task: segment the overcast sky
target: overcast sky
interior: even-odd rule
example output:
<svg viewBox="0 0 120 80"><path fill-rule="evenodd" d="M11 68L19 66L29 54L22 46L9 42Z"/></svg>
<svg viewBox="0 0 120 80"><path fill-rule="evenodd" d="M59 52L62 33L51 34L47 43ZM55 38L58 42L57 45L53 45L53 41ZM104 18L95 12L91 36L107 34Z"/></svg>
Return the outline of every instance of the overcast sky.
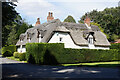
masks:
<svg viewBox="0 0 120 80"><path fill-rule="evenodd" d="M77 23L81 16L83 15L87 12L89 12L95 9L98 9L96 10L101 11L108 7L108 8L113 7L117 7L120 0L99 0L101 1L93 0L18 0L17 6L16 9L19 14L20 12L20 14L22 17L24 19L30 24L34 25L36 23L36 19L39 17L40 18L40 22L43 23L47 21L47 16L49 11L53 12L53 15L55 19L59 18L62 21L69 15L73 16Z"/></svg>

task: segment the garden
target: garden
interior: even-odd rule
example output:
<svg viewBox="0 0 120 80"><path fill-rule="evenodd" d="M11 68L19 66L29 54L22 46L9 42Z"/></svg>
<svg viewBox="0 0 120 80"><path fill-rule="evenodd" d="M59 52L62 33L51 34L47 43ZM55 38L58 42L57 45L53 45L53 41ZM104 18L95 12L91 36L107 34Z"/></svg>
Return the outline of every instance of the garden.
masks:
<svg viewBox="0 0 120 80"><path fill-rule="evenodd" d="M89 49L78 49L64 48L64 44L62 43L27 43L26 46L26 51L28 51L24 53L20 53L16 52L16 46L14 45L7 46L2 48L2 55L3 57L7 57L7 58L19 61L23 61L29 63L43 65L55 65L72 66L77 65L77 66L81 65L85 66L85 65L89 66L93 66L101 64L102 66L102 64L106 64L107 66L107 64L116 65L118 66L118 64L116 63L120 62L120 44L116 43L118 44L111 44L110 49L111 50Z"/></svg>

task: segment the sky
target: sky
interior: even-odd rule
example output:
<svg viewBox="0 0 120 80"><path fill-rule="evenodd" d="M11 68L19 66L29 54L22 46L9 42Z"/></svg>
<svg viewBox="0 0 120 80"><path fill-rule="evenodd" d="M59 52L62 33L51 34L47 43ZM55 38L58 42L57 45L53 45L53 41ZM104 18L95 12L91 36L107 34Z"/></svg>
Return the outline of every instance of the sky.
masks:
<svg viewBox="0 0 120 80"><path fill-rule="evenodd" d="M45 22L47 22L48 11L49 12L53 12L53 15L56 20L57 18L61 20L61 21L65 21L63 20L69 15L73 16L73 17L76 21L77 22L79 21L82 16L83 15L87 12L89 12L93 10L101 11L105 9L106 8L117 7L120 0L99 0L101 1L93 0L18 0L18 3L16 3L17 5L16 9L17 11L21 16L28 24L32 24L34 26L36 22L37 18L41 18L40 19L41 24Z"/></svg>

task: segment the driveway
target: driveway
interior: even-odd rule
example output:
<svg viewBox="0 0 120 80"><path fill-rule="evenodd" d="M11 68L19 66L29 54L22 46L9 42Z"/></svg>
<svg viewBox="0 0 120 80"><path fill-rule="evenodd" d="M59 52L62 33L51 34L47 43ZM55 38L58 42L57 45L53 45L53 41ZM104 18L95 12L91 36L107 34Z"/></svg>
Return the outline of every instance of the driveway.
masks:
<svg viewBox="0 0 120 80"><path fill-rule="evenodd" d="M80 67L70 66L66 67L62 66L53 66L41 65L37 65L29 64L17 61L12 60L5 58L0 58L2 61L2 77L5 78L120 78L119 71L119 69L117 68L110 68L94 67Z"/></svg>

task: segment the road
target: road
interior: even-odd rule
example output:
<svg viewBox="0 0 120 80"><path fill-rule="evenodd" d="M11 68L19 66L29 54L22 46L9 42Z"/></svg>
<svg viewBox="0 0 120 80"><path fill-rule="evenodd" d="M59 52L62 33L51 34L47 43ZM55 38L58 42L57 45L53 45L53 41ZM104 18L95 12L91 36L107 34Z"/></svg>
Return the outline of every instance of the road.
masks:
<svg viewBox="0 0 120 80"><path fill-rule="evenodd" d="M2 77L5 78L120 78L119 72L119 68L111 68L95 67L84 67L66 66L68 67L60 66L53 66L41 65L29 64L17 61L12 60L5 58L0 58L2 61Z"/></svg>

